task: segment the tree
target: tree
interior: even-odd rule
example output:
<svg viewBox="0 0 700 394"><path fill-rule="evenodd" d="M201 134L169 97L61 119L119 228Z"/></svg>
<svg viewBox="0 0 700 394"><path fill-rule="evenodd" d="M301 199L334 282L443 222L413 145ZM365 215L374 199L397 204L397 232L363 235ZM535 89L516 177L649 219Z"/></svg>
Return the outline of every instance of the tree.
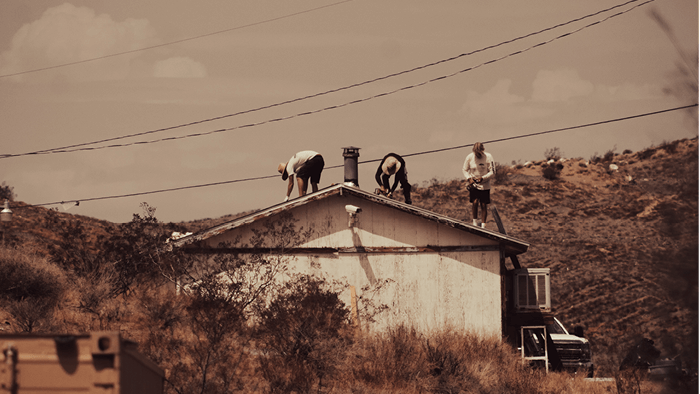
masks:
<svg viewBox="0 0 700 394"><path fill-rule="evenodd" d="M155 215L156 208L150 206L145 202L141 204L143 215L135 214L130 222L119 225L114 235L108 238L101 247L105 261L113 266L116 273L116 293L121 294L129 292L132 288L135 282L148 280L153 283L163 279L161 274L163 265L167 264L167 260L172 257L170 252L165 247L169 235L167 230L157 219Z"/></svg>
<svg viewBox="0 0 700 394"><path fill-rule="evenodd" d="M686 104L696 104L698 97L698 52L690 53L681 47L675 35L671 26L656 8L652 8L649 13L650 16L662 30L673 45L678 53L680 61L676 62L676 69L672 76L672 80L668 86L664 88L664 92L681 100ZM697 106L687 108L686 112L689 117L694 123L696 129L698 125L698 117Z"/></svg>
<svg viewBox="0 0 700 394"><path fill-rule="evenodd" d="M146 335L142 343L144 353L158 362L166 371L166 390L177 393L225 393L242 389L251 382L250 375L254 375L256 356L251 350L255 339L255 325L262 321L262 313L267 310L269 301L286 288L283 284L288 260L284 253L285 248L299 245L310 232L296 227L296 220L289 214L267 223L259 230L254 231L250 240L245 244L239 240L219 245L229 251L246 250L240 253L189 254L177 248L154 260L154 265L161 276L177 286L180 292L175 302L166 297L154 295L157 290L138 286L139 280L132 286L140 301L141 328ZM275 253L264 252L263 247L279 251Z"/></svg>
<svg viewBox="0 0 700 394"><path fill-rule="evenodd" d="M14 190L14 188L8 185L3 181L0 185L0 202L4 202L5 200L14 201L16 195L13 190Z"/></svg>
<svg viewBox="0 0 700 394"><path fill-rule="evenodd" d="M338 363L337 357L351 341L351 327L349 321L349 310L339 298L336 290L323 279L307 275L299 275L284 283L266 308L261 311L258 333L261 339L262 351L260 362L263 374L268 381L273 392L285 393L294 391L302 393L309 392L316 382L320 387L324 377L333 373Z"/></svg>

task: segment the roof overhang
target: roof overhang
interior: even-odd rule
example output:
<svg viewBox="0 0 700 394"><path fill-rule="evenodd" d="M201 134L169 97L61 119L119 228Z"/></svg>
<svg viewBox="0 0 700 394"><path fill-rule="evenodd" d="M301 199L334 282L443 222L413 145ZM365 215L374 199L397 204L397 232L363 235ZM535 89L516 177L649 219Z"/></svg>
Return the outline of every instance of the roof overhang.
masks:
<svg viewBox="0 0 700 394"><path fill-rule="evenodd" d="M175 247L185 247L224 233L228 231L275 215L309 203L336 195L350 195L414 215L463 231L496 241L504 247L506 254L517 255L525 252L529 249L529 244L508 235L486 229L427 210L364 191L356 187L343 184L337 184L295 199L266 208L253 213L210 228L177 240L171 243Z"/></svg>

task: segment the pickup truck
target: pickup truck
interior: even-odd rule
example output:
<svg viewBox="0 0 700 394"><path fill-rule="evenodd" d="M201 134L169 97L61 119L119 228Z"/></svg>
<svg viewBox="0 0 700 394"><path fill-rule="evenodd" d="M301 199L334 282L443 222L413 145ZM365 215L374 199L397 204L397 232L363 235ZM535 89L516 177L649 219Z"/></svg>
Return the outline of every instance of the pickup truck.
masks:
<svg viewBox="0 0 700 394"><path fill-rule="evenodd" d="M570 334L559 320L555 316L553 324L547 325L547 330L551 337L564 368L568 370L585 371L592 376L593 366L591 359L591 349L589 341L583 337L583 328L576 329L578 335L574 335Z"/></svg>
<svg viewBox="0 0 700 394"><path fill-rule="evenodd" d="M548 324L546 327L547 332L550 336L556 350L557 355L549 353L548 358L552 369L558 369L557 361L561 362L561 368L572 371L581 372L585 372L588 376L592 376L594 367L591 360L591 350L589 341L583 337L583 330L579 328L576 329L576 334L570 334L559 320L555 317L552 324ZM525 341L526 354L532 356L544 356L544 340L541 328L540 330L527 330Z"/></svg>

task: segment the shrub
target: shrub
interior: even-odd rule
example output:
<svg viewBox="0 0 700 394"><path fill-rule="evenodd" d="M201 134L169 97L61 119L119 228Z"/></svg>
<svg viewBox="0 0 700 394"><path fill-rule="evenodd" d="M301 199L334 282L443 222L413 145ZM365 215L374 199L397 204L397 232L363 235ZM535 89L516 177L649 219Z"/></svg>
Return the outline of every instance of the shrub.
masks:
<svg viewBox="0 0 700 394"><path fill-rule="evenodd" d="M64 273L56 266L44 258L36 256L25 250L4 247L0 247L0 299L19 301L25 299L36 299L59 300L66 286L66 279Z"/></svg>
<svg viewBox="0 0 700 394"><path fill-rule="evenodd" d="M612 149L608 150L605 154L602 159L603 162L610 162L614 159L616 147L615 147Z"/></svg>
<svg viewBox="0 0 700 394"><path fill-rule="evenodd" d="M51 299L43 298L24 298L26 299L8 301L5 306L8 312L12 317L14 327L16 331L28 333L32 333L38 331L50 331L54 320L53 311L55 308L56 301Z"/></svg>
<svg viewBox="0 0 700 394"><path fill-rule="evenodd" d="M259 330L263 353L260 359L262 371L273 392L308 392L317 382L320 387L324 378L335 373L339 358L350 341L349 311L333 289L322 279L306 275L300 275L286 282L279 290L266 308L261 312Z"/></svg>
<svg viewBox="0 0 700 394"><path fill-rule="evenodd" d="M671 142L663 141L659 147L660 149L664 149L668 154L673 154L677 152L678 145L680 141L678 140Z"/></svg>
<svg viewBox="0 0 700 394"><path fill-rule="evenodd" d="M426 364L427 357L422 343L420 334L411 328L403 326L391 327L386 333L361 336L354 348L348 368L351 372L354 380L366 386L380 388L389 387L397 389L412 387L419 388L426 387L430 378L430 367Z"/></svg>
<svg viewBox="0 0 700 394"><path fill-rule="evenodd" d="M558 392L541 390L547 383L543 374L523 366L515 350L498 338L486 338L478 334L446 330L435 331L428 334L420 333L409 327L397 326L381 333L361 335L348 354L344 370L349 371L347 386L351 389L343 392L422 393L460 393L464 392L532 394L542 392ZM547 377L556 376L552 372Z"/></svg>
<svg viewBox="0 0 700 394"><path fill-rule="evenodd" d="M155 207L151 207L146 203L141 203L144 215L134 214L131 222L121 224L118 228L115 235L106 240L102 247L105 260L114 265L117 276L117 284L119 293L125 293L129 291L134 283L140 280L154 280L160 277L158 269L160 263L163 258L163 247L168 236L164 227L159 225L159 222L155 216Z"/></svg>
<svg viewBox="0 0 700 394"><path fill-rule="evenodd" d="M508 170L508 166L497 162L496 164L495 162L495 167L494 182L497 184L506 184L508 180Z"/></svg>
<svg viewBox="0 0 700 394"><path fill-rule="evenodd" d="M52 261L60 267L79 276L84 276L98 269L101 263L96 245L89 238L85 228L80 220L62 220L58 218L54 211L48 210L51 214L47 215L46 221L56 224L55 229L60 238L57 244L49 246L49 252Z"/></svg>
<svg viewBox="0 0 700 394"><path fill-rule="evenodd" d="M657 148L653 146L637 153L640 160L645 160L650 158L657 152Z"/></svg>
<svg viewBox="0 0 700 394"><path fill-rule="evenodd" d="M53 320L52 313L62 296L66 287L66 277L60 269L45 259L33 255L25 250L19 250L12 248L0 247L0 303L10 316L15 330L31 333L38 329L49 330Z"/></svg>
<svg viewBox="0 0 700 394"><path fill-rule="evenodd" d="M564 156L558 147L555 147L550 149L545 150L544 155L546 160L558 160Z"/></svg>
<svg viewBox="0 0 700 394"><path fill-rule="evenodd" d="M543 177L549 180L554 180L558 179L563 168L563 164L556 162L558 163L544 164L542 170Z"/></svg>
<svg viewBox="0 0 700 394"><path fill-rule="evenodd" d="M14 190L14 188L8 185L3 181L0 185L0 203L4 204L4 202L6 199L10 201L14 201L16 195L13 190Z"/></svg>

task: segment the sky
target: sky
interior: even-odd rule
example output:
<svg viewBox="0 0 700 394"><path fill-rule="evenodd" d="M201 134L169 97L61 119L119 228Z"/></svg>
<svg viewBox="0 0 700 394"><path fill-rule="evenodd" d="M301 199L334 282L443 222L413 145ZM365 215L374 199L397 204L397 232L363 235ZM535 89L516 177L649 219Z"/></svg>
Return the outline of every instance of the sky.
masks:
<svg viewBox="0 0 700 394"><path fill-rule="evenodd" d="M636 151L671 140L698 137L697 108L608 122L697 103L697 98L676 92L697 81L698 1L686 0L633 1L607 12L595 13L627 3L623 0L529 0L477 1L349 0L239 1L227 0L73 0L1 0L0 5L0 181L14 188L17 200L30 204L66 203L43 206L119 223L130 221L146 201L160 221L175 222L218 217L282 203L287 187L275 169L299 150L314 150L322 154L328 167L343 165L342 147L360 147L359 187L374 191L377 161L390 151L406 156L409 182L419 184L462 178L461 167L472 143L482 141L497 163L508 164L542 160L547 149L558 148L565 158L588 158L608 152ZM319 187L343 182L343 168L326 168ZM602 122L602 124L517 139L513 137ZM27 154L77 145L78 151ZM660 15L669 28L664 30L652 14Z"/></svg>

